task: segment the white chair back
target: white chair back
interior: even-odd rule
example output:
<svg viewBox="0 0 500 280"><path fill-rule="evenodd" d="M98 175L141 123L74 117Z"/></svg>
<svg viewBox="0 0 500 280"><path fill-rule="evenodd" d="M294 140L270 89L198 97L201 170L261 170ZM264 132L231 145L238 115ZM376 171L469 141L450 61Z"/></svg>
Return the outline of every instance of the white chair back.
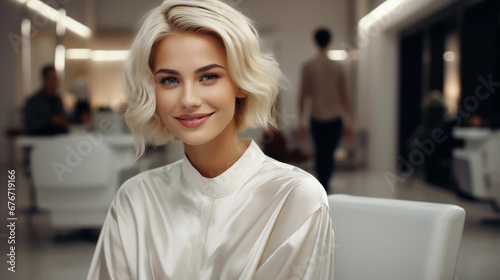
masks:
<svg viewBox="0 0 500 280"><path fill-rule="evenodd" d="M92 114L92 123L95 128L100 131L107 135L120 134L127 132L128 129L125 123L124 119L122 115L116 112L97 111Z"/></svg>
<svg viewBox="0 0 500 280"><path fill-rule="evenodd" d="M111 171L113 158L111 150L102 140L97 142L94 139L88 138L83 135L77 136L62 136L53 138L36 145L31 155L31 167L34 186L40 189L49 188L85 188L100 187L109 184L113 172Z"/></svg>
<svg viewBox="0 0 500 280"><path fill-rule="evenodd" d="M335 280L359 280L363 279L378 280L400 279L411 280L437 280L454 279L456 265L466 212L460 207L453 205L399 200L350 196L338 194L329 196L330 210L336 242L336 249Z"/></svg>

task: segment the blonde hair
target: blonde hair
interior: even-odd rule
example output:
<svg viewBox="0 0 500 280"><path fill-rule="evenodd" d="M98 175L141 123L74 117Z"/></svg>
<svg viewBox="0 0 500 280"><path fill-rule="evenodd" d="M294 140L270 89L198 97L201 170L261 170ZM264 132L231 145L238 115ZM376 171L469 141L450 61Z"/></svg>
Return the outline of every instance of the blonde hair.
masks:
<svg viewBox="0 0 500 280"><path fill-rule="evenodd" d="M131 46L129 57L125 63L125 76L124 89L127 106L125 113L125 119L131 131L134 135L136 148L136 159L144 153L146 144L163 145L169 140L176 139L174 135L165 127L156 110L155 86L152 67L155 46L163 39L172 34L182 32L199 32L209 34L221 40L225 48L229 73L235 84L248 95L243 99L236 98L235 119L238 131L251 127L256 128L265 128L269 125L276 126L272 115L282 79L282 74L277 63L271 54L263 52L259 45L258 35L250 19L230 6L218 0L166 0L158 7L151 10L145 17L142 25Z"/></svg>

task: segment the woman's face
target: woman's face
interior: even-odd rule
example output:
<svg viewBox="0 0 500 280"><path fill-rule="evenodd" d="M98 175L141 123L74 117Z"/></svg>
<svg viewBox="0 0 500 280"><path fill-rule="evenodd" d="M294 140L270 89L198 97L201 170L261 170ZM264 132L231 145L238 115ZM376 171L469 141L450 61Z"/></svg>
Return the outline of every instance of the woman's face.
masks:
<svg viewBox="0 0 500 280"><path fill-rule="evenodd" d="M236 97L242 98L246 95L238 88L229 75L224 47L216 38L206 34L189 32L172 35L159 42L154 55L154 74L156 89L156 108L162 121L166 127L184 143L190 145L201 145L209 142L227 130L235 130L234 119Z"/></svg>

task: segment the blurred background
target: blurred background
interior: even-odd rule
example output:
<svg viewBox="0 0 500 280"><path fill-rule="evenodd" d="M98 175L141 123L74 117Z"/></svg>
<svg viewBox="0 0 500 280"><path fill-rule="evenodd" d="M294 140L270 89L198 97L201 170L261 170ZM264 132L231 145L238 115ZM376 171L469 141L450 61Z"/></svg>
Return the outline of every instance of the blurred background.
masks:
<svg viewBox="0 0 500 280"><path fill-rule="evenodd" d="M467 214L455 279L500 279L500 96L500 0L396 0L392 1L370 0L273 0L225 0L254 20L264 48L274 53L288 81L280 96L279 108L281 153L274 153L275 157L314 173L311 140L298 137L298 94L303 64L317 53L312 34L319 27L326 27L335 34L327 56L343 65L347 73L356 122L354 140L341 142L335 154L337 169L329 184L331 193L337 193L456 204L464 208ZM8 170L15 170L16 273L7 272L9 230L4 226L0 227L0 279L85 279L105 210L121 182L141 171L173 162L183 155L182 144L173 142L161 147L148 147L145 157L133 162L133 139L123 120L123 63L142 16L162 1L102 0L0 0L0 58L1 64L0 87L0 170L5 174L0 202L0 220L7 221ZM55 136L30 135L26 124L28 100L46 85L48 77L41 74L43 66L54 65L55 94L61 98L64 132ZM250 130L241 135L253 138L265 148L275 139L259 130Z"/></svg>

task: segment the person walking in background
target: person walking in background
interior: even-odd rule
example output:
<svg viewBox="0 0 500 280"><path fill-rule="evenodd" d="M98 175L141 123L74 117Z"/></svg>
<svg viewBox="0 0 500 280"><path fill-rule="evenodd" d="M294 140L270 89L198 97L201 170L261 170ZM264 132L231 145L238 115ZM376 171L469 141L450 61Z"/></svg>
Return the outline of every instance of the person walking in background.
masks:
<svg viewBox="0 0 500 280"><path fill-rule="evenodd" d="M315 169L317 178L328 193L328 183L334 171L335 164L333 158L334 152L341 138L343 130L343 124L342 117L343 113L347 113L350 125L346 129L345 134L346 140L352 141L354 133L353 116L353 108L349 96L348 83L345 72L341 64L335 61L330 60L327 56L328 47L333 37L327 29L321 28L316 31L314 37L318 50L318 55L304 64L302 71L302 79L299 97L299 137L303 140L306 136L306 126L303 121L306 104L310 106L310 129L314 143L315 157Z"/></svg>
<svg viewBox="0 0 500 280"><path fill-rule="evenodd" d="M26 135L51 135L65 133L68 131L68 127L72 119L65 113L61 99L57 94L58 80L56 71L53 65L48 65L43 68L41 73L43 84L42 88L27 100L24 110L24 118Z"/></svg>

